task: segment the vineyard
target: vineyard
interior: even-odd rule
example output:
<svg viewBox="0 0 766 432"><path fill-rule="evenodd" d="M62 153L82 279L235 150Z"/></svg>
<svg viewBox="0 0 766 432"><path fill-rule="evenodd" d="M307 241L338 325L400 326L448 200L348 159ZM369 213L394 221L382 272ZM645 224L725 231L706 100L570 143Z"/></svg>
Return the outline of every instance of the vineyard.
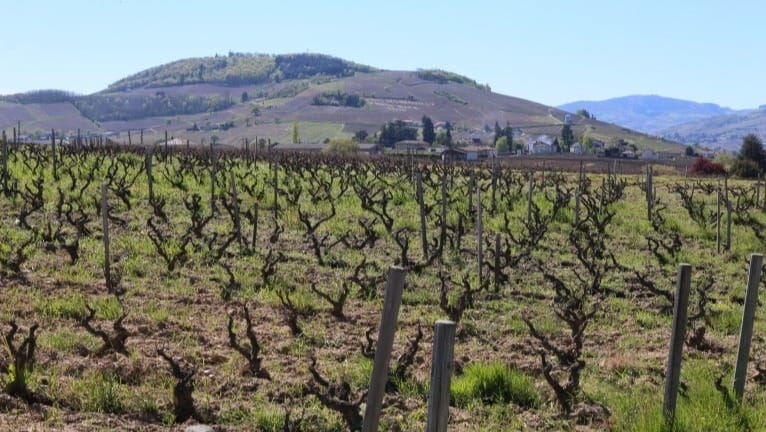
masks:
<svg viewBox="0 0 766 432"><path fill-rule="evenodd" d="M402 269L405 281L382 399L379 430L423 431L427 426L435 321L448 319L456 324L449 405L449 430L664 430L663 399L679 265L691 263L690 287L674 430L766 430L766 311L757 307L744 396L740 402L732 387L751 254L766 250L766 193L759 182L655 174L651 168L636 174L512 169L502 163L466 164L399 159L256 152L252 149L132 147L93 142L67 146L17 145L3 142L0 190L0 331L6 348L0 352L0 430L180 430L193 423L212 424L217 430L310 431L361 430L381 331L381 318L390 275Z"/></svg>

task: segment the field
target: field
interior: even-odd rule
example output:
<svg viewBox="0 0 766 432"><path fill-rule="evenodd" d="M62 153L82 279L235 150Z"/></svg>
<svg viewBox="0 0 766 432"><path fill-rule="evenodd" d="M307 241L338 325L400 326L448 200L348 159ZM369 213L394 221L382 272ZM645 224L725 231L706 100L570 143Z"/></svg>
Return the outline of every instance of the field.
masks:
<svg viewBox="0 0 766 432"><path fill-rule="evenodd" d="M0 430L179 430L181 425L203 422L225 431L339 431L357 427L364 409L389 266L402 266L407 274L379 430L425 430L435 320L457 321L449 428L458 431L535 430L766 430L766 311L757 309L749 375L741 406L730 392L750 254L764 251L766 193L754 183L729 180L720 197L732 206L730 245L726 235L726 212L716 210L721 181L657 174L646 193L647 178L637 174L532 171L501 165L464 165L328 155L276 154L148 149L90 145L83 147L9 146L0 200L0 331L7 344L0 357L4 393L0 394ZM684 262L692 264L692 289L675 428L665 425L661 409L677 267ZM107 214L109 259L105 259L103 211ZM101 202L102 184L106 184L106 203Z"/></svg>

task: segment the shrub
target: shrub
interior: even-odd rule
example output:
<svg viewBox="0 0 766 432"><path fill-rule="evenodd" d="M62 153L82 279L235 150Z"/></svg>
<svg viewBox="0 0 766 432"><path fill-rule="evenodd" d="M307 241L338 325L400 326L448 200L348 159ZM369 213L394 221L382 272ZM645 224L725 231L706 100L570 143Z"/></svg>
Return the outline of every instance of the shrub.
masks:
<svg viewBox="0 0 766 432"><path fill-rule="evenodd" d="M526 408L536 407L539 403L539 397L535 390L534 381L523 372L498 362L488 363L473 363L467 367L464 374L454 379L451 386L451 395L456 405L461 406L467 406L473 401L478 401L483 404L492 404L512 402L517 405Z"/></svg>
<svg viewBox="0 0 766 432"><path fill-rule="evenodd" d="M761 171L758 163L752 160L739 157L741 158L736 159L731 168L733 174L739 177L746 178L756 178Z"/></svg>
<svg viewBox="0 0 766 432"><path fill-rule="evenodd" d="M726 169L720 164L714 162L708 159L702 157L698 157L692 166L691 170L691 174L696 175L726 175Z"/></svg>

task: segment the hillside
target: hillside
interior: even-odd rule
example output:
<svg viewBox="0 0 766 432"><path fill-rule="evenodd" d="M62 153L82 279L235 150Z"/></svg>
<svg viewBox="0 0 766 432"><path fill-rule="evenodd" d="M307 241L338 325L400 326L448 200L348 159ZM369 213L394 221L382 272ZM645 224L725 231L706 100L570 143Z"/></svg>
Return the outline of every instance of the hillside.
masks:
<svg viewBox="0 0 766 432"><path fill-rule="evenodd" d="M108 133L119 140L127 141L127 131L143 129L147 142L159 140L166 130L172 136L196 143L215 141L229 144L240 143L244 138L266 137L282 142L289 141L294 123L302 141L311 142L350 136L361 129L374 134L385 122L396 119L418 122L426 114L437 123L450 121L455 127L454 136L459 139L486 138L496 122L503 126L507 123L531 133L559 134L565 115L564 111L526 100L491 92L490 88L466 77L440 70L385 71L328 56L313 54L278 55L233 54L221 56L181 60L140 72L115 82L102 91L91 95L77 95L62 91L43 91L0 97L0 128L9 129L20 119L24 133L32 136L44 134L52 128L65 133L81 129L85 132L100 134ZM609 142L620 138L641 147L680 152L681 146L607 123L574 116L574 132L581 135L588 128L590 136Z"/></svg>
<svg viewBox="0 0 766 432"><path fill-rule="evenodd" d="M699 103L691 101L670 98L654 95L634 95L599 101L577 101L558 106L558 108L573 113L580 109L585 109L599 120L620 125L628 128L647 133L656 134L663 130L677 125L707 118L735 113L735 111L712 103Z"/></svg>
<svg viewBox="0 0 766 432"><path fill-rule="evenodd" d="M742 143L742 138L749 133L754 133L766 139L766 110L760 109L741 114L733 114L709 118L702 120L674 126L661 131L661 135L677 141L691 144L698 143L704 147L725 149L734 151L738 151Z"/></svg>

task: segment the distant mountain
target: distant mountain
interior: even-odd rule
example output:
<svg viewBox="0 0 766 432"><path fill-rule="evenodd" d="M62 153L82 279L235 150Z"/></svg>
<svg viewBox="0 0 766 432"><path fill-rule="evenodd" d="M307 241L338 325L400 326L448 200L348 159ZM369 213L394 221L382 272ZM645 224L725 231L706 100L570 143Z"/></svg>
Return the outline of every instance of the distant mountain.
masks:
<svg viewBox="0 0 766 432"><path fill-rule="evenodd" d="M285 142L291 140L293 125L297 126L299 137L304 143L351 136L362 129L373 135L386 122L397 119L418 125L425 114L438 125L449 122L454 126L452 136L460 140L491 139L495 123L517 127L529 133L559 135L567 115L564 111L531 101L492 92L490 88L467 77L441 70L387 71L329 56L317 54L270 55L230 53L226 56L203 57L180 60L135 73L110 85L102 91L86 96L59 90L44 90L0 97L0 129L10 129L20 122L24 136L43 137L53 129L66 135L81 129L82 133L106 134L118 140L127 142L129 130L133 144L140 135L149 143L164 139L164 134L194 143L217 141L223 144L241 144L245 139L264 138ZM593 138L611 142L622 139L642 148L678 152L684 148L676 143L645 135L626 128L573 115L573 132L578 136L587 132Z"/></svg>
<svg viewBox="0 0 766 432"><path fill-rule="evenodd" d="M743 137L749 133L753 133L766 140L766 106L761 109L739 113L713 117L670 127L661 131L660 135L677 141L690 144L697 143L705 147L714 148L720 148L737 152L741 146Z"/></svg>
<svg viewBox="0 0 766 432"><path fill-rule="evenodd" d="M616 124L646 133L655 134L670 127L715 116L733 114L737 111L711 103L699 103L691 101L670 98L654 95L634 95L599 101L579 101L558 106L558 108L573 113L580 109L585 109L599 120Z"/></svg>

